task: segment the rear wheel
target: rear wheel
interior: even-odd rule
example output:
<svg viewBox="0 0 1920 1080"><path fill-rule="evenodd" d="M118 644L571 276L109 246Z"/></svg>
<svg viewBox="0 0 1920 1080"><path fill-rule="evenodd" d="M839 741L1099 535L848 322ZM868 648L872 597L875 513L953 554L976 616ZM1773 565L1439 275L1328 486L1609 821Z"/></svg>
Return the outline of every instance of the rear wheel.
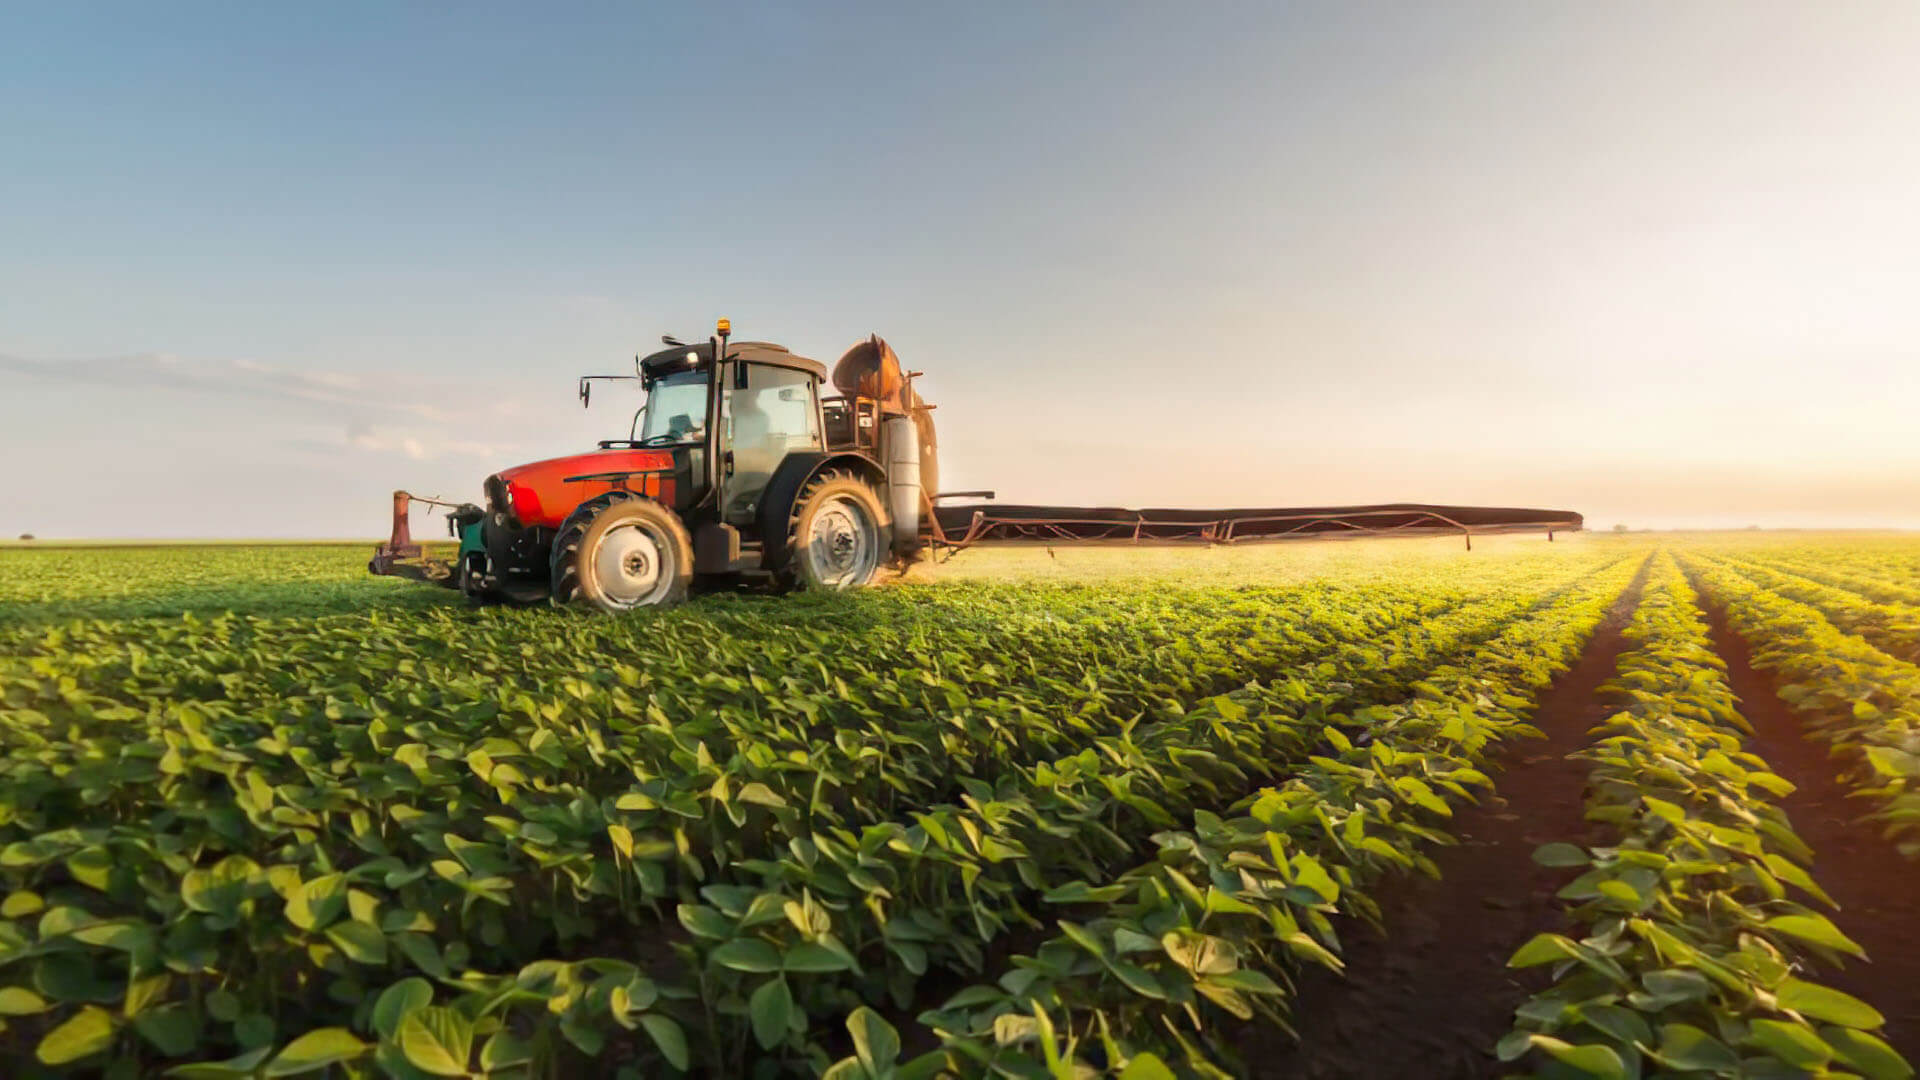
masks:
<svg viewBox="0 0 1920 1080"><path fill-rule="evenodd" d="M872 485L849 471L829 470L810 480L795 501L789 520L788 551L789 564L783 577L805 588L844 589L868 585L886 556L887 541L884 512Z"/></svg>
<svg viewBox="0 0 1920 1080"><path fill-rule="evenodd" d="M626 492L611 492L581 504L564 521L556 537L551 556L552 597L556 604L579 603L609 612L668 606L685 600L692 577L693 551L688 533L677 515L653 500Z"/></svg>

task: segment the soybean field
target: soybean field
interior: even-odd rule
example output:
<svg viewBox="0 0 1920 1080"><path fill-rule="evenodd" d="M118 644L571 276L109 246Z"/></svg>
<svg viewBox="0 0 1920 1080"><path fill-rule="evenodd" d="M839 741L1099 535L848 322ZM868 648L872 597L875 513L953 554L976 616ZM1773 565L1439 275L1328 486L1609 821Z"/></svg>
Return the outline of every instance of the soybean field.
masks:
<svg viewBox="0 0 1920 1080"><path fill-rule="evenodd" d="M1920 1054L1920 537L1756 533L1334 543L1231 549L983 549L877 589L835 594L710 593L676 609L608 617L548 608L470 608L455 593L364 574L365 548L334 545L2 546L0 554L0 1060L19 1077L1059 1077L1910 1077Z"/></svg>

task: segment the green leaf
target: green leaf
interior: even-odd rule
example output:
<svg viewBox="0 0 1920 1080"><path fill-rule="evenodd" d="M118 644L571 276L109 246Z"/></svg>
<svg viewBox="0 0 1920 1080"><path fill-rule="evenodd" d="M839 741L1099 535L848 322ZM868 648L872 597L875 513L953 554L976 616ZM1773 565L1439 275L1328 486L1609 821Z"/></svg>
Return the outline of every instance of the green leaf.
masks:
<svg viewBox="0 0 1920 1080"><path fill-rule="evenodd" d="M1754 1020L1750 1026L1747 1045L1766 1051L1785 1063L1801 1069L1811 1069L1824 1064L1831 1059L1833 1051L1814 1031L1804 1025L1768 1020Z"/></svg>
<svg viewBox="0 0 1920 1080"><path fill-rule="evenodd" d="M304 883L292 892L287 901L285 911L287 919L301 929L312 931L322 930L345 910L348 886L344 875L336 873L326 875Z"/></svg>
<svg viewBox="0 0 1920 1080"><path fill-rule="evenodd" d="M1042 898L1045 903L1056 904L1110 903L1124 895L1127 890L1125 884L1110 884L1096 888L1083 881L1075 880L1046 891Z"/></svg>
<svg viewBox="0 0 1920 1080"><path fill-rule="evenodd" d="M434 994L430 983L421 977L409 977L387 987L376 1000L371 1016L374 1028L384 1039L395 1039L401 1022L410 1013L431 1004Z"/></svg>
<svg viewBox="0 0 1920 1080"><path fill-rule="evenodd" d="M1157 1056L1151 1053L1141 1053L1133 1056L1119 1074L1117 1080L1175 1080L1176 1074Z"/></svg>
<svg viewBox="0 0 1920 1080"><path fill-rule="evenodd" d="M1611 1047L1598 1044L1573 1045L1560 1040L1544 1036L1536 1036L1533 1042L1556 1061L1584 1075L1605 1080L1628 1080L1629 1074L1625 1064L1617 1051Z"/></svg>
<svg viewBox="0 0 1920 1080"><path fill-rule="evenodd" d="M787 804L786 800L771 790L765 783L753 782L743 786L737 797L741 801L774 808L784 808Z"/></svg>
<svg viewBox="0 0 1920 1080"><path fill-rule="evenodd" d="M271 1046L256 1048L224 1061L192 1063L174 1067L168 1070L166 1075L184 1080L235 1080L253 1076L256 1070L272 1051Z"/></svg>
<svg viewBox="0 0 1920 1080"><path fill-rule="evenodd" d="M1512 1062L1522 1057L1532 1049L1534 1033L1523 1030L1515 1030L1502 1037L1495 1045L1495 1057L1502 1062Z"/></svg>
<svg viewBox="0 0 1920 1080"><path fill-rule="evenodd" d="M1222 974L1237 967L1237 959L1231 946L1221 939L1189 930L1168 931L1162 938L1162 947L1166 954L1178 964L1194 975Z"/></svg>
<svg viewBox="0 0 1920 1080"><path fill-rule="evenodd" d="M799 973L823 973L847 970L852 966L844 955L834 950L813 942L803 942L788 950L782 961L785 971Z"/></svg>
<svg viewBox="0 0 1920 1080"><path fill-rule="evenodd" d="M74 931L72 937L87 944L129 952L144 951L151 948L155 940L154 930L149 926L123 921L116 921L91 925Z"/></svg>
<svg viewBox="0 0 1920 1080"><path fill-rule="evenodd" d="M605 1047L605 1035L599 1028L569 1019L562 1018L559 1027L563 1036L589 1058L597 1057Z"/></svg>
<svg viewBox="0 0 1920 1080"><path fill-rule="evenodd" d="M472 1026L466 1018L451 1008L427 1006L407 1014L400 1023L397 1040L408 1062L423 1071L440 1076L463 1076L467 1073L473 1035Z"/></svg>
<svg viewBox="0 0 1920 1080"><path fill-rule="evenodd" d="M1591 858L1585 850L1571 843L1555 842L1540 846L1532 853L1532 860L1539 865L1549 867L1563 867L1586 866L1590 864Z"/></svg>
<svg viewBox="0 0 1920 1080"><path fill-rule="evenodd" d="M743 972L760 973L781 971L782 961L779 951L766 941L755 938L743 938L726 942L715 949L711 955L712 961L718 965Z"/></svg>
<svg viewBox="0 0 1920 1080"><path fill-rule="evenodd" d="M242 1011L242 1003L236 995L227 990L217 990L207 995L205 1002L208 1014L211 1018L224 1023L232 1023L238 1019Z"/></svg>
<svg viewBox="0 0 1920 1080"><path fill-rule="evenodd" d="M1841 991L1790 977L1776 991L1778 1006L1814 1019L1854 1028L1875 1029L1885 1024L1885 1017L1865 1002Z"/></svg>
<svg viewBox="0 0 1920 1080"><path fill-rule="evenodd" d="M48 1002L39 995L31 990L21 987L0 987L0 1016L23 1016L34 1015L44 1011L50 1007Z"/></svg>
<svg viewBox="0 0 1920 1080"><path fill-rule="evenodd" d="M1763 927L1785 936L1856 956L1865 960L1866 954L1861 947L1843 934L1826 917L1816 914L1778 916L1764 921Z"/></svg>
<svg viewBox="0 0 1920 1080"><path fill-rule="evenodd" d="M941 1011L957 1011L994 1003L1004 1000L1007 996L1005 992L996 987L975 985L961 990L939 1007Z"/></svg>
<svg viewBox="0 0 1920 1080"><path fill-rule="evenodd" d="M377 927L367 923L349 919L331 927L326 932L326 937L338 947L345 956L357 963L369 965L384 965L387 960L387 942L385 934Z"/></svg>
<svg viewBox="0 0 1920 1080"><path fill-rule="evenodd" d="M420 933L405 932L394 936L394 942L412 963L420 970L437 978L447 978L450 973L449 965L431 939Z"/></svg>
<svg viewBox="0 0 1920 1080"><path fill-rule="evenodd" d="M1863 748L1872 768L1880 775L1892 777L1911 777L1920 778L1920 756L1890 746L1868 745Z"/></svg>
<svg viewBox="0 0 1920 1080"><path fill-rule="evenodd" d="M1739 1057L1733 1050L1701 1029L1682 1023L1662 1025L1660 1045L1656 1055L1662 1062L1677 1069L1719 1073L1736 1071L1739 1064Z"/></svg>
<svg viewBox="0 0 1920 1080"><path fill-rule="evenodd" d="M1577 955L1576 945L1569 939L1559 934L1542 932L1520 947L1509 959L1506 966L1512 968L1521 968L1535 966L1572 958Z"/></svg>
<svg viewBox="0 0 1920 1080"><path fill-rule="evenodd" d="M133 1025L142 1037L168 1057L178 1058L191 1052L200 1039L200 1029L192 1011L181 1003L142 1011L132 1019Z"/></svg>
<svg viewBox="0 0 1920 1080"><path fill-rule="evenodd" d="M677 907L678 918L684 927L695 936L717 940L726 940L734 931L734 924L718 911L705 905L682 904Z"/></svg>
<svg viewBox="0 0 1920 1080"><path fill-rule="evenodd" d="M244 896L250 880L260 867L251 860L238 855L225 858L210 868L190 871L183 877L180 890L183 901L194 911L231 916Z"/></svg>
<svg viewBox="0 0 1920 1080"><path fill-rule="evenodd" d="M1165 1000L1167 995L1157 978L1145 969L1124 960L1107 961L1107 968L1134 993L1151 999ZM1224 980L1234 976L1259 975L1250 971L1237 971L1216 978Z"/></svg>
<svg viewBox="0 0 1920 1080"><path fill-rule="evenodd" d="M35 1054L44 1065L59 1065L69 1063L102 1051L111 1045L114 1033L112 1016L104 1010L93 1006L87 1006L46 1034L38 1044Z"/></svg>
<svg viewBox="0 0 1920 1080"><path fill-rule="evenodd" d="M756 1039L763 1049L772 1049L785 1041L788 1035L791 1012L793 1004L791 993L784 977L776 977L761 985L749 998L749 1014Z"/></svg>
<svg viewBox="0 0 1920 1080"><path fill-rule="evenodd" d="M1712 985L1705 976L1696 971L1685 969L1663 969L1646 973L1641 980L1648 992L1660 998L1675 1002L1690 1000L1704 999L1711 993Z"/></svg>
<svg viewBox="0 0 1920 1080"><path fill-rule="evenodd" d="M633 844L633 836L630 830L624 826L617 824L607 826L609 837L615 848L620 854L628 858L632 858Z"/></svg>
<svg viewBox="0 0 1920 1080"><path fill-rule="evenodd" d="M533 1045L506 1030L497 1031L483 1046L480 1055L480 1065L483 1070L491 1072L531 1062L534 1056Z"/></svg>
<svg viewBox="0 0 1920 1080"><path fill-rule="evenodd" d="M1220 985L1224 985L1241 992L1270 995L1279 995L1285 993L1273 979L1262 972L1251 969L1240 969L1233 971L1208 977L1208 981Z"/></svg>
<svg viewBox="0 0 1920 1080"><path fill-rule="evenodd" d="M684 1033L678 1024L670 1018L656 1013L647 1013L639 1017L639 1022L653 1041L665 1060L676 1069L686 1071L690 1065L690 1055Z"/></svg>
<svg viewBox="0 0 1920 1080"><path fill-rule="evenodd" d="M1653 1033L1646 1021L1637 1013L1629 1009L1617 1006L1588 1004L1580 1007L1581 1018L1591 1027L1612 1038L1622 1045L1652 1045Z"/></svg>
<svg viewBox="0 0 1920 1080"><path fill-rule="evenodd" d="M1642 796L1642 803L1652 815L1667 822L1676 824L1685 820L1686 815L1684 809L1669 801L1650 796Z"/></svg>
<svg viewBox="0 0 1920 1080"><path fill-rule="evenodd" d="M1820 1031L1823 1038L1833 1049L1839 1061L1858 1070L1870 1080L1907 1080L1914 1076L1914 1069L1901 1055L1881 1039L1867 1033L1839 1028L1825 1028Z"/></svg>
<svg viewBox="0 0 1920 1080"><path fill-rule="evenodd" d="M250 1049L261 1046L270 1046L275 1036L275 1023L269 1016L258 1012L241 1015L233 1024L234 1037L239 1044Z"/></svg>
<svg viewBox="0 0 1920 1080"><path fill-rule="evenodd" d="M870 1008L861 1005L847 1018L846 1026L853 1038L858 1059L871 1075L879 1076L897 1062L901 1047L896 1030Z"/></svg>
<svg viewBox="0 0 1920 1080"><path fill-rule="evenodd" d="M308 1032L293 1041L269 1062L264 1073L267 1077L293 1076L358 1057L367 1051L368 1045L344 1028L332 1027Z"/></svg>
<svg viewBox="0 0 1920 1080"><path fill-rule="evenodd" d="M172 982L172 974L163 971L157 974L132 980L128 985L123 1003L123 1014L130 1018L137 1016L150 1006L162 1001Z"/></svg>
<svg viewBox="0 0 1920 1080"><path fill-rule="evenodd" d="M1642 905L1642 897L1632 886L1621 880L1608 878L1597 883L1596 892L1602 897L1636 910Z"/></svg>

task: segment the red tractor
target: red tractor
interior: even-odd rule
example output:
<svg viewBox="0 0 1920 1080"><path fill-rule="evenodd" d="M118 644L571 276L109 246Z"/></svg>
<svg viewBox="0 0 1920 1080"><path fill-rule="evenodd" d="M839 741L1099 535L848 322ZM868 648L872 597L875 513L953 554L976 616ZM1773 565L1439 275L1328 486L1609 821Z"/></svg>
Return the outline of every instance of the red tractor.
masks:
<svg viewBox="0 0 1920 1080"><path fill-rule="evenodd" d="M581 377L578 394L585 406L598 379L637 379L648 395L625 439L602 440L595 451L503 469L484 481L485 506L395 495L393 538L377 550L368 570L447 584L480 601L579 603L607 611L669 605L685 598L694 579L758 579L787 586L841 589L868 584L882 565L916 556L932 503L937 464L932 420L891 349L876 335L850 349L833 371L838 396L822 397L825 365L766 342L731 342L727 319L707 342L690 344L663 337L666 348L636 359L634 375ZM406 512L414 501L446 506L459 549L452 563L426 557L409 536Z"/></svg>

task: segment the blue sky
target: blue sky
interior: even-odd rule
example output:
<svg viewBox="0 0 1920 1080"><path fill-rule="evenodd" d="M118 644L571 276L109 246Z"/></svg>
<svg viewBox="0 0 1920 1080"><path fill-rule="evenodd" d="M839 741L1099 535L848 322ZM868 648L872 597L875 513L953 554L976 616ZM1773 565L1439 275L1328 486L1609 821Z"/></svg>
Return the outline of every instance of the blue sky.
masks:
<svg viewBox="0 0 1920 1080"><path fill-rule="evenodd" d="M889 337L938 404L947 483L1037 500L1173 505L1276 504L1412 499L1561 505L1632 524L1920 524L1919 359L1920 9L1907 4L1449 5L322 5L51 5L1 11L0 450L11 478L0 530L54 536L366 536L379 532L391 488L469 497L493 468L582 447L623 429L632 404L605 393L583 414L571 398L574 374L618 370L662 333L703 334L713 317L827 360L871 330Z"/></svg>

